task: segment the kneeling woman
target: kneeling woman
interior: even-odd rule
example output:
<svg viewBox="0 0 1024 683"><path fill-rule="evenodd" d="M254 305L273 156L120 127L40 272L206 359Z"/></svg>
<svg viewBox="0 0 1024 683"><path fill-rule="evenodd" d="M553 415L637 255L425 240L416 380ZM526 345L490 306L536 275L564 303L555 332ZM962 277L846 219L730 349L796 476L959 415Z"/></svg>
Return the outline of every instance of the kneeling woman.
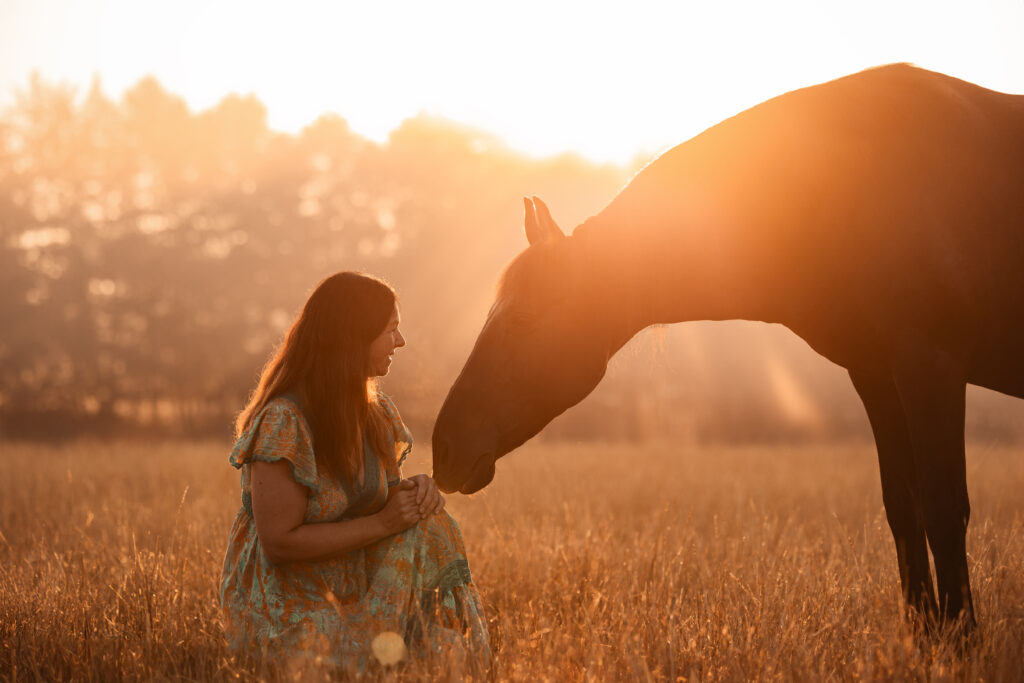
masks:
<svg viewBox="0 0 1024 683"><path fill-rule="evenodd" d="M392 402L377 390L375 378L387 374L395 350L403 345L395 292L381 280L360 273L342 272L323 280L310 297L279 349L265 367L256 390L235 424L238 436L229 462L241 471L242 506L231 529L223 570L220 597L225 628L233 649L242 653L262 652L287 660L320 658L346 669L365 670L374 638L383 633L399 633L413 653L454 649L473 667L489 665L490 650L479 596L471 580L460 532L432 479L423 473L403 480L400 468L413 443Z"/></svg>

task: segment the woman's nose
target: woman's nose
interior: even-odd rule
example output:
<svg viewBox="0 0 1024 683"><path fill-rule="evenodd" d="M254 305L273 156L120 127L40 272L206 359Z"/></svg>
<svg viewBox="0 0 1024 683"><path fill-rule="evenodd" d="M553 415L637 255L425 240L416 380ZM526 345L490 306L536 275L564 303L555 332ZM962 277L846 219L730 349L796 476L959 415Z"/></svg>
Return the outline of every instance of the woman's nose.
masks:
<svg viewBox="0 0 1024 683"><path fill-rule="evenodd" d="M406 341L404 337L401 332L397 332L396 340L395 344L396 348L406 346Z"/></svg>

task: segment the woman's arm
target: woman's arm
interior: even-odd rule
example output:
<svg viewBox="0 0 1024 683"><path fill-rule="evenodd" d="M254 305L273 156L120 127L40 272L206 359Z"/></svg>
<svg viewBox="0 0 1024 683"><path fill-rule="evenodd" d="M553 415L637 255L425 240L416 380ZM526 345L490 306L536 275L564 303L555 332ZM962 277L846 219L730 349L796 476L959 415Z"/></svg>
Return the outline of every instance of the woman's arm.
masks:
<svg viewBox="0 0 1024 683"><path fill-rule="evenodd" d="M387 504L379 513L347 521L306 524L304 520L307 503L307 489L293 480L288 461L280 460L275 462L254 461L251 466L252 509L258 537L267 558L274 564L325 559L357 549L409 528L420 519L416 498L415 484L403 482L390 493Z"/></svg>

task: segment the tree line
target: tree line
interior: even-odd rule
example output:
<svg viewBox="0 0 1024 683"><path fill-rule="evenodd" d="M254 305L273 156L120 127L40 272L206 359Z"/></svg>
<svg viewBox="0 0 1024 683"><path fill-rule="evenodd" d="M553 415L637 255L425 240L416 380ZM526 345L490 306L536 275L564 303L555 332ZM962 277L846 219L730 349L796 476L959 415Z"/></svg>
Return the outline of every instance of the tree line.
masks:
<svg viewBox="0 0 1024 683"><path fill-rule="evenodd" d="M294 136L269 129L265 106L253 96L229 95L212 108L197 112L153 78L144 78L114 101L96 80L85 92L32 77L0 117L0 438L138 434L227 435L263 363L318 280L340 269L361 269L387 278L398 290L409 347L400 351L385 385L421 439L428 436L432 420L481 326L502 266L524 246L521 196L543 196L562 225L571 227L602 208L636 169L592 164L571 155L536 160L509 149L490 134L424 115L408 119L380 145L355 134L339 115L324 115ZM643 333L614 360L608 377L596 393L545 430L549 436L584 438L776 439L865 433L866 421L842 374L784 330L746 323L713 326L700 323ZM1020 411L988 397L977 429L1004 437L1018 434Z"/></svg>

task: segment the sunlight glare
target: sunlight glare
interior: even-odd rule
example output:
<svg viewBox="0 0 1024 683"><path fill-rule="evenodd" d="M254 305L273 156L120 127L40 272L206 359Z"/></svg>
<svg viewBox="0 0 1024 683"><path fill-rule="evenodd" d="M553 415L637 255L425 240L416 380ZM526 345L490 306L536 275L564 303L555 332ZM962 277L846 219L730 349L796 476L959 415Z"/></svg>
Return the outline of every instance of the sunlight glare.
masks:
<svg viewBox="0 0 1024 683"><path fill-rule="evenodd" d="M674 3L640 0L629 6L528 0L512 5L443 0L437 2L341 3L316 0L286 9L281 3L189 0L165 6L119 0L100 0L95 3L65 3L57 14L20 0L3 9L0 37L10 57L0 69L5 102L34 68L46 77L86 84L95 73L115 95L147 74L154 74L168 90L182 94L194 110L212 106L229 93L254 93L267 106L270 126L293 134L328 111L341 115L355 132L381 143L404 119L425 113L495 133L512 147L540 157L572 150L593 160L628 163L682 141L719 121L772 96L886 62L909 61L1009 92L1024 92L1024 3L1006 0L970 4L914 1L894 4L876 0L850 5L793 0L775 3L744 1Z"/></svg>

